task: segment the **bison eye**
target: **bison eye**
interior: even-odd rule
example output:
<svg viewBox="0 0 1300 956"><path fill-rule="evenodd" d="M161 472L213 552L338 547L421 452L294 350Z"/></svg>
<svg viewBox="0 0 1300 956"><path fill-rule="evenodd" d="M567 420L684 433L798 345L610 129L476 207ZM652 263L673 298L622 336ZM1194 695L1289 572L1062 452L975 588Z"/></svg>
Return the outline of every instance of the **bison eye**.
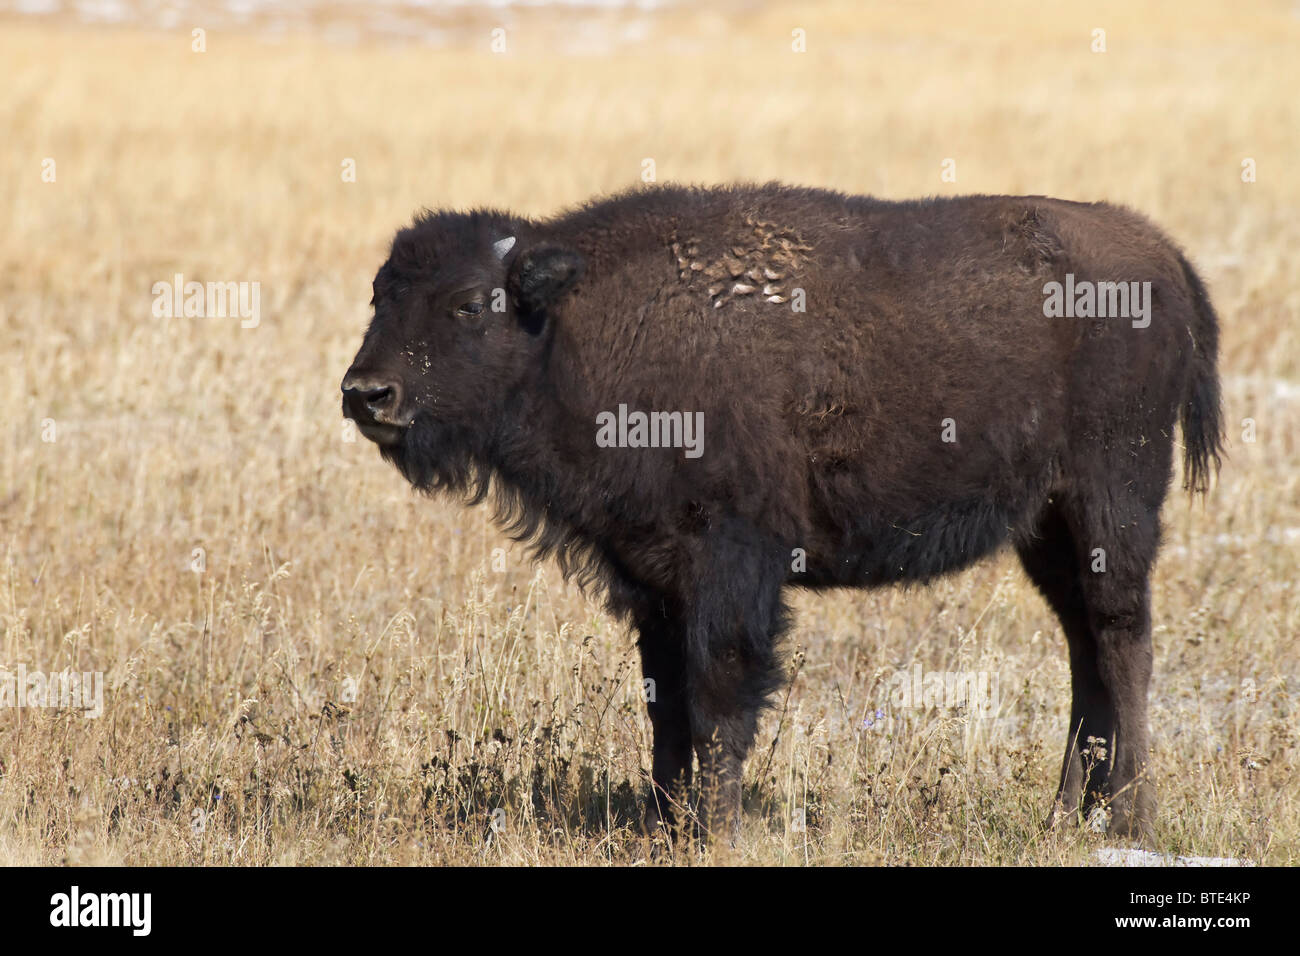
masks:
<svg viewBox="0 0 1300 956"><path fill-rule="evenodd" d="M484 306L482 302L478 301L471 301L463 304L457 309L457 313L462 316L474 317L478 316L483 312Z"/></svg>

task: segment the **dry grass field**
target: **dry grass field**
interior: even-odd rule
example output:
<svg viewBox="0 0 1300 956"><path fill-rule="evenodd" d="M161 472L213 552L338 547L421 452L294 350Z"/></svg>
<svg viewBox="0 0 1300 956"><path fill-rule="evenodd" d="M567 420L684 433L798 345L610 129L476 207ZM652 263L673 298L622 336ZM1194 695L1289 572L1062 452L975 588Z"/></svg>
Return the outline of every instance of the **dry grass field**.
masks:
<svg viewBox="0 0 1300 956"><path fill-rule="evenodd" d="M1042 833L1066 732L1069 677L1062 632L1009 553L928 589L797 597L789 692L765 719L747 773L744 831L736 846L652 859L638 827L650 752L633 640L591 599L494 530L488 510L414 496L368 442L343 431L338 387L369 316L370 282L393 234L421 206L493 204L536 215L639 181L649 158L660 181L783 180L896 198L964 192L1034 193L1131 203L1169 230L1207 279L1222 319L1228 460L1205 504L1172 493L1154 589L1156 664L1152 703L1158 850L1300 864L1300 265L1300 6L1207 3L746 4L619 12L478 9L436 44L367 32L208 30L205 52L193 52L190 28L90 27L66 17L0 16L0 207L0 673L103 672L103 715L35 706L0 708L0 863L33 864L1079 864L1113 841L1082 829ZM261 319L156 317L152 287L179 274L188 280L259 283ZM893 705L890 677L916 669L991 674L999 690L995 713ZM506 52L490 51L492 26L506 27ZM791 50L792 30L806 30L806 53ZM1092 52L1094 27L1105 29L1106 52Z"/></svg>

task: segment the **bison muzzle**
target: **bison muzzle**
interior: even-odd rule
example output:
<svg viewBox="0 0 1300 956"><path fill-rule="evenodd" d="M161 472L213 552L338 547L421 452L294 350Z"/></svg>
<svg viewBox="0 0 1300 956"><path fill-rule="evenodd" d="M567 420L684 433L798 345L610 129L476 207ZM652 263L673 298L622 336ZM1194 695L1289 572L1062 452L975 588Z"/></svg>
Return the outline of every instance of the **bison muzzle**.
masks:
<svg viewBox="0 0 1300 956"><path fill-rule="evenodd" d="M1123 208L1034 197L965 197L899 203L771 184L763 186L639 188L540 222L496 210L426 213L398 234L373 284L374 318L343 384L344 412L417 489L493 498L507 530L604 595L610 611L635 627L647 685L654 746L648 825L669 825L692 792L693 763L698 758L698 820L704 832L727 832L739 822L742 770L762 710L785 678L779 642L790 621L782 591L924 582L965 567L1009 543L1058 617L1068 643L1073 699L1053 820L1101 811L1113 832L1149 838L1155 809L1149 782L1147 700L1152 664L1149 578L1160 538L1159 512L1172 477L1175 425L1183 430L1185 484L1203 492L1219 462L1221 438L1216 318L1202 283L1178 249L1144 218ZM674 436L698 422L693 453Z"/></svg>

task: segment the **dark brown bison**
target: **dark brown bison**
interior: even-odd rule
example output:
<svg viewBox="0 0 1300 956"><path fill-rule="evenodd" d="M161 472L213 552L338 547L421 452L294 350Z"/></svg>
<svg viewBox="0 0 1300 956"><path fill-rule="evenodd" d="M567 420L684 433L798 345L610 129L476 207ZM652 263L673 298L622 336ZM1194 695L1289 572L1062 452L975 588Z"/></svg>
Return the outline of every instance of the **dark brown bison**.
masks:
<svg viewBox="0 0 1300 956"><path fill-rule="evenodd" d="M1186 484L1203 492L1220 457L1217 321L1203 285L1179 250L1144 218L1123 208L1034 197L970 197L898 203L772 184L761 186L636 189L541 222L491 210L425 214L399 233L374 282L374 319L342 384L344 411L418 490L464 492L475 503L491 493L510 531L605 593L609 609L637 628L655 741L648 823L669 824L700 760L699 819L706 833L737 823L743 767L761 710L785 677L777 643L790 622L782 591L922 582L965 567L1009 542L1060 620L1069 644L1073 700L1054 819L1103 808L1113 831L1149 836L1154 804L1143 773L1148 751L1147 696L1152 663L1149 579L1160 536L1159 512L1171 478L1175 423L1182 423Z"/></svg>

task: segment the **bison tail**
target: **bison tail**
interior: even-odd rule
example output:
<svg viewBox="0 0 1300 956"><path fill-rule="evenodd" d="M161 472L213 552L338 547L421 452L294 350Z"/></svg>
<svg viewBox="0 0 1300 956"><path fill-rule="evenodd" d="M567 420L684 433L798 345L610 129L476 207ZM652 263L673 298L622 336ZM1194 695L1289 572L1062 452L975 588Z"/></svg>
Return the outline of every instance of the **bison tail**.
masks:
<svg viewBox="0 0 1300 956"><path fill-rule="evenodd" d="M1181 426L1184 443L1184 487L1194 494L1205 494L1208 490L1212 476L1218 472L1223 444L1220 386L1217 370L1219 323L1205 286L1186 258L1180 255L1182 270L1193 299L1194 313L1188 328L1192 341L1192 361L1190 382L1181 404Z"/></svg>

